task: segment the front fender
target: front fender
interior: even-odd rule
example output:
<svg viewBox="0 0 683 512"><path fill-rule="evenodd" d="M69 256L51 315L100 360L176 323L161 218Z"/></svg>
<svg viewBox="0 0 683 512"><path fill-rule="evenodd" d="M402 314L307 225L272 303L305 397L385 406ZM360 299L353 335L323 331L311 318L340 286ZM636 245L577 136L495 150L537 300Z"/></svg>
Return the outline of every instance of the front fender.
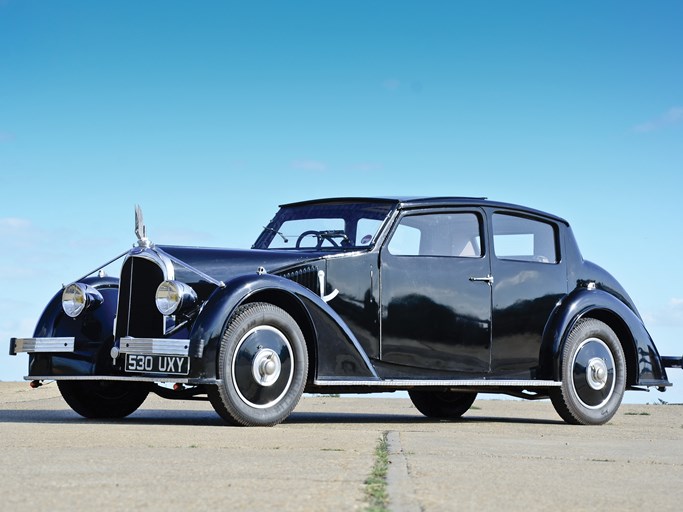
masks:
<svg viewBox="0 0 683 512"><path fill-rule="evenodd" d="M29 355L29 375L90 375L111 373L111 360L109 353L113 340L113 327L117 304L119 279L111 277L90 277L79 281L94 287L102 294L104 299L100 306L75 318L68 317L63 311L61 301L62 291L57 292L49 302L40 317L34 331L34 337L75 337L74 352L66 354L45 354L35 353Z"/></svg>
<svg viewBox="0 0 683 512"><path fill-rule="evenodd" d="M614 330L622 344L627 365L627 383L631 386L666 386L670 385L660 356L651 337L639 316L619 299L607 292L599 289L591 290L584 288L577 288L565 297L556 307L551 315L544 331L540 357L540 378L556 380L561 380L562 349L565 341L575 323L581 318L588 317L603 321Z"/></svg>
<svg viewBox="0 0 683 512"><path fill-rule="evenodd" d="M195 355L203 358L202 377L211 379L216 377L218 351L223 333L231 316L240 305L251 302L271 302L288 311L300 325L309 343L310 353L315 354L316 373L318 377L336 378L345 377L363 377L378 378L373 367L357 339L336 312L317 295L310 290L288 279L269 274L259 275L242 275L226 283L225 287L217 289L203 307L193 325L190 335L190 344Z"/></svg>

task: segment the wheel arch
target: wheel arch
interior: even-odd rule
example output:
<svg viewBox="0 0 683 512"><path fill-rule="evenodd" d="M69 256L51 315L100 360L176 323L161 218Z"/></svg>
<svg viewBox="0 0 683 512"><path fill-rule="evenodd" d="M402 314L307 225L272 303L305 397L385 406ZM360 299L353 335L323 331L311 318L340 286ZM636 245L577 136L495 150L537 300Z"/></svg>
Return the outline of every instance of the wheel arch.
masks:
<svg viewBox="0 0 683 512"><path fill-rule="evenodd" d="M56 354L44 353L29 353L28 375L70 375L99 374L111 367L108 342L113 339L113 328L118 298L119 279L107 276L85 277L78 281L98 289L105 299L97 308L86 312L75 318L68 318L62 309L62 290L58 291L49 301L41 314L34 330L34 337L75 337L75 348L73 353Z"/></svg>
<svg viewBox="0 0 683 512"><path fill-rule="evenodd" d="M623 349L626 362L627 376L627 386L666 386L670 385L660 356L653 341L639 316L625 304L604 290L589 290L585 288L577 288L561 301L551 315L544 332L539 361L539 377L561 381L562 351L568 336L577 321L583 318L591 318L602 321L615 332Z"/></svg>
<svg viewBox="0 0 683 512"><path fill-rule="evenodd" d="M617 337L624 353L626 365L626 387L636 385L638 371L636 345L635 340L630 330L621 317L620 317L612 311L605 309L597 308L589 310L578 318L572 323L572 328L579 319L594 319L602 322L613 330ZM571 330L571 326L569 330L565 335L564 343ZM559 360L560 366L563 361Z"/></svg>
<svg viewBox="0 0 683 512"><path fill-rule="evenodd" d="M309 362L308 369L307 382L311 382L315 375L315 369L317 366L317 336L316 331L309 313L298 298L292 293L283 289L267 288L258 291L253 294L246 297L239 305L261 302L269 303L280 308L290 315L301 329L307 349Z"/></svg>
<svg viewBox="0 0 683 512"><path fill-rule="evenodd" d="M190 336L191 344L203 359L202 378L216 378L218 349L222 335L231 317L239 306L254 302L268 302L281 308L293 317L304 334L309 357L309 379L324 377L377 377L375 371L357 339L339 316L318 295L300 285L282 277L267 274L263 275L245 275L228 282L225 287L217 290L204 307L194 324ZM320 347L323 339L325 343L325 351Z"/></svg>

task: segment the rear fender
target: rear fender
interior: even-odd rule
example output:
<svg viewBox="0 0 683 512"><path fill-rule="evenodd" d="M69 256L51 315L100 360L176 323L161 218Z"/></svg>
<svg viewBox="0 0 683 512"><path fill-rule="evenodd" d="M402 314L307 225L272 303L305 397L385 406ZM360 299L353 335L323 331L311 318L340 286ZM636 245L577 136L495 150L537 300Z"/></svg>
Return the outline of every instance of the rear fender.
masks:
<svg viewBox="0 0 683 512"><path fill-rule="evenodd" d="M218 351L223 333L231 316L240 305L253 302L269 302L285 310L297 321L305 336L316 377L338 378L343 377L377 377L369 359L356 338L340 317L317 295L308 289L288 279L272 275L244 275L227 282L225 288L218 288L203 307L193 325L190 335L191 350L203 360L202 378L216 379Z"/></svg>
<svg viewBox="0 0 683 512"><path fill-rule="evenodd" d="M552 313L544 332L540 358L540 373L539 378L557 380L561 380L561 356L564 343L575 323L582 318L594 318L602 321L615 331L623 347L627 365L627 386L670 386L662 360L652 339L639 316L624 303L612 295L600 289L592 290L577 288L565 297Z"/></svg>

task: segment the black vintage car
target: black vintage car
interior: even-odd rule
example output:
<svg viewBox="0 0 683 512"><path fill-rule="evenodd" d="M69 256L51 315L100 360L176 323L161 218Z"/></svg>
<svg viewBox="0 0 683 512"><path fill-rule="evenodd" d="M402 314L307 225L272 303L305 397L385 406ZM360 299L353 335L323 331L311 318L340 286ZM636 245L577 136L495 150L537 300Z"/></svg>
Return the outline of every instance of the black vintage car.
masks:
<svg viewBox="0 0 683 512"><path fill-rule="evenodd" d="M282 205L249 251L155 245L147 239L141 213L136 209L136 246L103 266L123 257L120 277L110 277L97 270L62 289L50 302L38 322L33 338L12 338L9 354L29 353L29 379L35 387L45 380L56 380L64 399L77 413L89 418L124 417L138 409L150 391L171 399L206 397L227 423L238 425L275 425L288 417L304 392L353 393L406 390L419 411L433 418L457 418L468 410L478 393L501 393L529 399L550 398L561 418L573 424L604 424L616 413L625 390L670 387L665 367L681 367L682 358L660 356L629 295L607 271L583 259L566 220L528 208L477 198L336 198Z"/></svg>

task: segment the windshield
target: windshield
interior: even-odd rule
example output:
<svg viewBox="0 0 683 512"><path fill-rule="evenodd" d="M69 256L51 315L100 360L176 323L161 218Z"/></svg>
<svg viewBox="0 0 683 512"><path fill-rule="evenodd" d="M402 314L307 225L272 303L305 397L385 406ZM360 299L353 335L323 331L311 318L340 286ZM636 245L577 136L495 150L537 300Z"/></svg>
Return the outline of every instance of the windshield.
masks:
<svg viewBox="0 0 683 512"><path fill-rule="evenodd" d="M332 251L365 248L372 244L379 229L394 205L390 203L331 202L327 203L298 205L282 207L271 222L266 226L253 247L259 249L303 249Z"/></svg>

